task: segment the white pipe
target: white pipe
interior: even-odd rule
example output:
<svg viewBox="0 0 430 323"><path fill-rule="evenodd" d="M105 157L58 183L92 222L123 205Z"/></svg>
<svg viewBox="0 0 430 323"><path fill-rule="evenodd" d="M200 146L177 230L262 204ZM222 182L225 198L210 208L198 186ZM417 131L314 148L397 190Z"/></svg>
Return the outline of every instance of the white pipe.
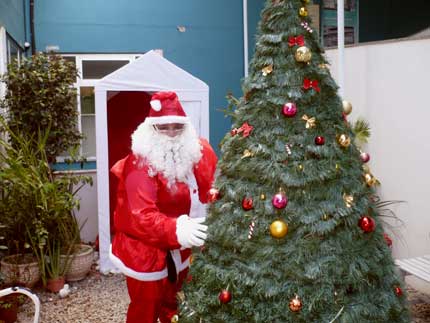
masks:
<svg viewBox="0 0 430 323"><path fill-rule="evenodd" d="M344 0L337 0L337 21L338 31L337 29L338 37L338 76L339 94L343 100L344 94L344 64L345 66L344 53L345 50L344 35L345 30L344 25Z"/></svg>
<svg viewBox="0 0 430 323"><path fill-rule="evenodd" d="M31 298L35 305L34 323L38 323L39 322L40 308L40 301L38 297L36 295L26 288L18 287L11 287L6 289L0 290L0 297L1 297L14 293L19 293L24 294Z"/></svg>
<svg viewBox="0 0 430 323"><path fill-rule="evenodd" d="M243 0L243 28L244 48L244 76L247 77L248 75L248 7L247 5L248 1L247 0Z"/></svg>

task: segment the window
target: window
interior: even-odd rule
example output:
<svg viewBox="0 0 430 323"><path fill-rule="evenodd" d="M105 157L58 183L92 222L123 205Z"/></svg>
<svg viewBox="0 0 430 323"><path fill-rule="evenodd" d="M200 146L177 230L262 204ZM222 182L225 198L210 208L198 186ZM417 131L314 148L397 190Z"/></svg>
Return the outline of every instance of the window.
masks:
<svg viewBox="0 0 430 323"><path fill-rule="evenodd" d="M82 142L80 149L79 154L88 161L96 161L96 142L95 119L95 104L94 87L98 80L113 72L132 61L140 57L140 55L132 54L87 54L83 55L63 54L64 59L74 63L79 71L79 75L74 86L77 90L78 94L77 107L79 113L78 128L85 138Z"/></svg>
<svg viewBox="0 0 430 323"><path fill-rule="evenodd" d="M14 59L17 59L19 63L23 54L23 50L13 38L8 34L7 35L6 39L7 59L7 64L11 63Z"/></svg>
<svg viewBox="0 0 430 323"><path fill-rule="evenodd" d="M23 54L23 48L6 32L5 28L0 26L0 75L2 75L6 72L8 64L12 62L13 59L20 61ZM0 97L4 96L5 91L4 84L0 84Z"/></svg>
<svg viewBox="0 0 430 323"><path fill-rule="evenodd" d="M0 26L0 76L4 74L6 72L7 60L6 32L4 28ZM0 98L4 97L5 91L5 86L3 82L0 82Z"/></svg>

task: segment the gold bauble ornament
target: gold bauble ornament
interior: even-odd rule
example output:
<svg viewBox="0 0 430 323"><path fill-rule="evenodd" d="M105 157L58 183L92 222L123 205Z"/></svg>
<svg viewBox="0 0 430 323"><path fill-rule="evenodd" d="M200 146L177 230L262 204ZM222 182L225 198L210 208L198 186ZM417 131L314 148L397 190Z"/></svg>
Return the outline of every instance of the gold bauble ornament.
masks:
<svg viewBox="0 0 430 323"><path fill-rule="evenodd" d="M340 171L340 166L341 165L337 164L335 166L336 171Z"/></svg>
<svg viewBox="0 0 430 323"><path fill-rule="evenodd" d="M297 62L302 62L306 63L310 61L312 57L312 54L309 48L305 46L301 46L297 48L295 54L295 58Z"/></svg>
<svg viewBox="0 0 430 323"><path fill-rule="evenodd" d="M345 193L343 195L343 199L345 203L346 207L351 208L353 204L354 200L353 196L351 195L349 195Z"/></svg>
<svg viewBox="0 0 430 323"><path fill-rule="evenodd" d="M265 194L261 194L260 197L261 200L265 200L266 197Z"/></svg>
<svg viewBox="0 0 430 323"><path fill-rule="evenodd" d="M375 177L370 173L365 173L364 176L366 184L370 187L375 185L377 181Z"/></svg>
<svg viewBox="0 0 430 323"><path fill-rule="evenodd" d="M171 319L171 323L179 323L179 318L177 314L175 314Z"/></svg>
<svg viewBox="0 0 430 323"><path fill-rule="evenodd" d="M325 221L329 220L329 215L328 214L324 214L322 218L323 218L324 222Z"/></svg>
<svg viewBox="0 0 430 323"><path fill-rule="evenodd" d="M345 148L346 148L350 145L351 141L349 137L347 135L343 134L339 136L338 141L341 146Z"/></svg>
<svg viewBox="0 0 430 323"><path fill-rule="evenodd" d="M306 8L307 7L301 7L299 10L299 15L302 17L306 17L308 16L308 12Z"/></svg>
<svg viewBox="0 0 430 323"><path fill-rule="evenodd" d="M288 226L284 221L280 220L275 220L270 226L270 232L273 237L278 238L284 238L288 231Z"/></svg>
<svg viewBox="0 0 430 323"><path fill-rule="evenodd" d="M298 312L300 311L302 307L302 303L297 294L295 297L295 298L292 299L289 304L289 307L292 312Z"/></svg>
<svg viewBox="0 0 430 323"><path fill-rule="evenodd" d="M343 100L342 102L343 112L347 115L349 115L352 111L352 105L349 101Z"/></svg>
<svg viewBox="0 0 430 323"><path fill-rule="evenodd" d="M297 166L299 171L303 171L304 170L304 166L301 164L300 164Z"/></svg>

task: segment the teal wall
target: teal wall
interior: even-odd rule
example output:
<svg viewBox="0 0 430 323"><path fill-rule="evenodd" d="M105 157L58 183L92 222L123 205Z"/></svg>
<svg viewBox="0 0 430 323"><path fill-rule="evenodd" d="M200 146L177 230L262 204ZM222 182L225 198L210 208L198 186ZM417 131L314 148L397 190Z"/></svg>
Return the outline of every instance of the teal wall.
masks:
<svg viewBox="0 0 430 323"><path fill-rule="evenodd" d="M24 47L24 43L26 40L26 27L28 24L28 0L0 0L0 25L4 27L11 37L22 47Z"/></svg>
<svg viewBox="0 0 430 323"><path fill-rule="evenodd" d="M227 92L231 91L237 96L241 96L240 80L243 76L243 41L242 0L184 0L180 1L170 0L72 0L37 0L35 8L35 29L37 50L43 51L47 45L57 45L62 53L98 53L143 52L153 49L162 49L166 58L208 84L210 88L210 141L216 147L224 135L230 128L230 122L218 109L225 108L227 104L225 98ZM186 33L177 32L177 25L186 26Z"/></svg>

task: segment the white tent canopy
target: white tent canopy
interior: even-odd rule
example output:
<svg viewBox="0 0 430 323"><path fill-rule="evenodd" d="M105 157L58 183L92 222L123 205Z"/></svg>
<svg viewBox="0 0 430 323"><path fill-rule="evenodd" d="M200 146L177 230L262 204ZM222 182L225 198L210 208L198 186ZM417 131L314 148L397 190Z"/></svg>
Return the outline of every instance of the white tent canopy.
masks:
<svg viewBox="0 0 430 323"><path fill-rule="evenodd" d="M209 87L203 82L164 58L155 51L150 51L134 61L101 79L95 87L96 124L97 166L98 221L99 233L100 265L100 271L105 272L115 268L109 259L110 237L110 215L109 176L107 114L107 102L112 94L121 91L141 91L145 92L172 91L176 92L183 107L199 135L205 138L209 138Z"/></svg>

